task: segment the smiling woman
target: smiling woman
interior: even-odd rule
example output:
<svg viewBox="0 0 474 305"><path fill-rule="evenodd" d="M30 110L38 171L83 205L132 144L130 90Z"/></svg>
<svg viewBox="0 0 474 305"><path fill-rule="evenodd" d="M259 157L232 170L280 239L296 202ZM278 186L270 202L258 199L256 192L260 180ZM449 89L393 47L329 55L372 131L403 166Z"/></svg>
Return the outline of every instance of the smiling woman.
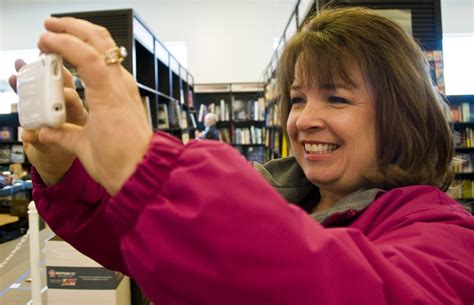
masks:
<svg viewBox="0 0 474 305"><path fill-rule="evenodd" d="M300 56L300 60L296 63L295 76L290 94L291 105L287 122L287 130L294 155L308 180L319 188L320 198L316 205L315 212L330 208L339 200L367 185L368 177L378 171L376 151L375 103L371 87L367 86L358 67L353 64L350 74L352 78L348 84L340 80L333 81L329 84L312 83L306 80L303 72L306 67L304 57Z"/></svg>
<svg viewBox="0 0 474 305"><path fill-rule="evenodd" d="M447 118L448 108L432 84L428 65L420 48L404 30L392 21L374 13L370 17L355 19L357 15L368 11L361 9L353 9L349 11L328 11L320 14L316 20L306 25L306 30L290 40L282 56L279 67L279 85L283 118L289 118L287 128L295 150L295 155L301 165L297 142L303 131L296 128L297 108L292 100L294 81L313 92L313 99L307 102L305 109L312 105L325 104L327 109L334 109L333 113L323 114L319 111L320 115L333 121L340 121L340 126L352 133L349 137L356 145L342 141L338 153L347 152L347 156L334 161L351 175L358 175L359 179L350 192L363 186L388 189L403 185L428 184L447 191L452 179L451 164L454 144ZM327 128L319 128L320 132L312 131L312 138L316 139L330 129L333 124L327 124ZM356 172L348 165L341 165L342 159L357 167ZM349 120L342 115L347 112L354 112ZM318 175L326 175L326 171L318 171ZM347 102L341 103L341 98ZM312 119L318 118L313 114Z"/></svg>
<svg viewBox="0 0 474 305"><path fill-rule="evenodd" d="M279 85L284 117L295 156L252 167L233 148L216 141L191 141L186 145L164 132L153 133L144 119L140 96L133 77L117 63L104 62L102 54L116 45L104 29L73 18L50 18L45 23L47 32L41 36L39 45L43 52L59 53L79 71L90 110L85 115L77 95L69 94L67 104L76 112L69 112L68 123L57 129L46 128L28 134L26 152L33 165L34 198L40 213L58 235L106 267L130 275L156 304L297 305L329 304L471 304L474 299L474 218L444 192L451 182L452 140L442 102L433 86L420 48L398 25L370 10L353 8L323 11L313 18L286 46L279 64Z"/></svg>

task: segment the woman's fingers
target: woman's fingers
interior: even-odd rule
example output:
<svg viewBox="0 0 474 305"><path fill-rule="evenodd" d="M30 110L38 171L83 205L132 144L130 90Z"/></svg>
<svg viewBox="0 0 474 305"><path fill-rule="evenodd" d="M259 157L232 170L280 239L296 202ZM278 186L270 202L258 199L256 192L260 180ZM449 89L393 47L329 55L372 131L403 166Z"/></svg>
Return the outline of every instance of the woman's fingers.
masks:
<svg viewBox="0 0 474 305"><path fill-rule="evenodd" d="M76 88L74 82L73 77L71 73L68 69L63 66L62 68L63 82L63 83L66 88L70 88L74 89Z"/></svg>
<svg viewBox="0 0 474 305"><path fill-rule="evenodd" d="M28 130L24 129L21 135L21 137L23 142L26 142L33 143L38 141L38 130Z"/></svg>
<svg viewBox="0 0 474 305"><path fill-rule="evenodd" d="M88 90L103 90L109 83L107 71L105 68L105 63L102 59L98 51L90 45L76 37L69 34L46 32L41 35L38 46L44 53L56 53L60 54L70 63L76 68L81 78L84 82Z"/></svg>
<svg viewBox="0 0 474 305"><path fill-rule="evenodd" d="M21 59L17 59L15 62L15 68L17 72L19 71L22 66L26 65L26 62L25 61Z"/></svg>
<svg viewBox="0 0 474 305"><path fill-rule="evenodd" d="M67 33L79 38L80 39L89 44L101 52L105 51L115 46L115 43L107 29L104 27L93 24L87 21L70 17L56 18L52 17L45 20L45 28L49 31L59 33Z"/></svg>
<svg viewBox="0 0 474 305"><path fill-rule="evenodd" d="M16 75L12 75L9 77L9 81L8 79L10 87L16 92L16 85L17 77Z"/></svg>
<svg viewBox="0 0 474 305"><path fill-rule="evenodd" d="M88 115L86 110L84 109L82 101L79 96L75 89L69 88L64 88L64 92L66 111L66 121L70 123L82 126L86 124Z"/></svg>
<svg viewBox="0 0 474 305"><path fill-rule="evenodd" d="M14 91L16 92L16 86L17 76L15 75L11 75L9 78L9 84ZM15 62L15 68L17 72L18 72L20 68L26 64L22 59L17 59Z"/></svg>
<svg viewBox="0 0 474 305"><path fill-rule="evenodd" d="M38 134L39 142L43 144L50 144L55 145L67 151L76 155L80 155L79 151L86 148L83 142L83 127L74 124L64 123L61 127L57 128L53 128L45 127L40 129Z"/></svg>

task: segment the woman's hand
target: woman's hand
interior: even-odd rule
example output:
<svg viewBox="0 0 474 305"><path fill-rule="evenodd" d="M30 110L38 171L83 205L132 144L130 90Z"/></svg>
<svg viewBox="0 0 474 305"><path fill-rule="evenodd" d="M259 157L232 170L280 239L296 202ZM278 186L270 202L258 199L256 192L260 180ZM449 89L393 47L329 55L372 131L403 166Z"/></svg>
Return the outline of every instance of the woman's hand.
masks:
<svg viewBox="0 0 474 305"><path fill-rule="evenodd" d="M42 128L39 132L39 142L45 145L58 146L77 156L90 175L113 196L133 173L147 151L152 137L152 131L148 125L138 89L132 76L119 64L107 64L102 56L104 52L116 46L108 31L104 28L82 20L69 17L63 18L50 18L45 21L46 32L41 36L38 45L43 53L56 53L60 55L77 69L79 75L85 86L85 95L89 108L87 123L83 126L74 122L65 124L60 128Z"/></svg>
<svg viewBox="0 0 474 305"><path fill-rule="evenodd" d="M57 183L61 180L72 164L76 156L72 153L56 145L46 145L40 142L38 138L39 130L24 130L22 134L23 146L28 159L33 165L46 185L52 185ZM84 125L87 120L87 113L84 108L81 100L76 92L71 73L63 67L64 91L67 118L66 116L66 121L78 125ZM16 75L12 75L9 79L10 86L16 91ZM15 67L17 71L26 63L22 60L15 61Z"/></svg>

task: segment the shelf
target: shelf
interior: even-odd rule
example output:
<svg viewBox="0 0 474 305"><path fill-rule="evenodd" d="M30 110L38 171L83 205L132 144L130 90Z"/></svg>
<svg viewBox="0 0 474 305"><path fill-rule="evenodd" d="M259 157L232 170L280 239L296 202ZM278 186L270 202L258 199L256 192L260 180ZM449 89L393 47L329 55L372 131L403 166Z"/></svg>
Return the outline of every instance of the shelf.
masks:
<svg viewBox="0 0 474 305"><path fill-rule="evenodd" d="M29 162L0 162L0 165L3 165L1 166L5 165L18 164L27 165L31 165L31 163Z"/></svg>
<svg viewBox="0 0 474 305"><path fill-rule="evenodd" d="M265 148L265 144L236 144L232 143L233 146L237 146L250 147L259 147L264 146Z"/></svg>
<svg viewBox="0 0 474 305"><path fill-rule="evenodd" d="M280 158L281 156L281 154L273 149L272 148L268 148L270 152L276 156L278 157L276 158Z"/></svg>
<svg viewBox="0 0 474 305"><path fill-rule="evenodd" d="M223 84L196 84L195 87L195 93L209 93L213 94L216 93L216 94L221 93L229 93L230 91L230 84L225 83Z"/></svg>
<svg viewBox="0 0 474 305"><path fill-rule="evenodd" d="M18 113L11 113L7 114L0 114L0 126L15 126L13 127L19 126L19 122Z"/></svg>
<svg viewBox="0 0 474 305"><path fill-rule="evenodd" d="M465 102L474 104L474 95L450 95L448 96L447 97L448 101L453 105L460 105L460 104Z"/></svg>
<svg viewBox="0 0 474 305"><path fill-rule="evenodd" d="M455 150L456 152L461 153L474 153L474 147L456 147Z"/></svg>
<svg viewBox="0 0 474 305"><path fill-rule="evenodd" d="M455 178L469 179L473 179L474 181L474 172L470 172L472 173L455 173Z"/></svg>
<svg viewBox="0 0 474 305"><path fill-rule="evenodd" d="M232 124L231 121L217 121L216 124L218 128L226 128L231 127Z"/></svg>
<svg viewBox="0 0 474 305"><path fill-rule="evenodd" d="M183 108L189 110L189 112L197 113L195 112L197 111L193 108L195 107L189 106L186 104L182 104Z"/></svg>
<svg viewBox="0 0 474 305"><path fill-rule="evenodd" d="M465 128L470 127L474 127L474 122L452 122L454 126L454 127L456 130L458 126L460 128L463 127Z"/></svg>
<svg viewBox="0 0 474 305"><path fill-rule="evenodd" d="M148 92L153 94L157 94L158 96L159 92L158 91L147 86L139 83L137 83L137 86L142 90L144 90Z"/></svg>
<svg viewBox="0 0 474 305"><path fill-rule="evenodd" d="M264 90L264 84L262 83L232 83L230 87L231 92L236 93L244 93L259 92L263 92Z"/></svg>
<svg viewBox="0 0 474 305"><path fill-rule="evenodd" d="M159 92L156 92L157 95L164 98L169 100L170 101L176 100L174 98L168 95L158 91Z"/></svg>
<svg viewBox="0 0 474 305"><path fill-rule="evenodd" d="M257 121L249 120L247 121L233 121L235 127L247 127L252 126L261 127L265 127L265 121Z"/></svg>

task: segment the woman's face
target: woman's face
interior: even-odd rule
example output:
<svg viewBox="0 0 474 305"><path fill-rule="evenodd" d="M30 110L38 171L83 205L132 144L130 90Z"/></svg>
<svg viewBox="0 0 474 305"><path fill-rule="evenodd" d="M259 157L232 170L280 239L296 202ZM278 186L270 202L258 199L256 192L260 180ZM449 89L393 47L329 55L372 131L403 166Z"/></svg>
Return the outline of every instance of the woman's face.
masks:
<svg viewBox="0 0 474 305"><path fill-rule="evenodd" d="M291 89L291 108L287 124L289 137L295 157L309 180L320 188L322 192L327 191L337 195L343 197L360 188L364 182L363 176L377 169L375 119L375 102L370 89L366 85L359 69L354 68L349 71L355 86L341 82L335 81L335 88L331 89L327 84L316 84L309 88L303 85L296 76ZM295 75L299 76L297 64Z"/></svg>

